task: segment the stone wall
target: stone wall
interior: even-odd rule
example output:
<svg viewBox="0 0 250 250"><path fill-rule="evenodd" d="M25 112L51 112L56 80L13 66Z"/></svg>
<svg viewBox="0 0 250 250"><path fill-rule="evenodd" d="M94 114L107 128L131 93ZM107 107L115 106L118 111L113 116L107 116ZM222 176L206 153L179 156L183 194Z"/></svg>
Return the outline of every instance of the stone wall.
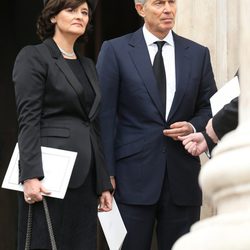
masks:
<svg viewBox="0 0 250 250"><path fill-rule="evenodd" d="M222 86L227 81L233 77L237 70L239 65L238 52L238 28L239 24L238 11L239 5L237 0L177 0L177 18L175 27L175 31L179 34L191 39L208 47L211 54L212 63L218 88Z"/></svg>

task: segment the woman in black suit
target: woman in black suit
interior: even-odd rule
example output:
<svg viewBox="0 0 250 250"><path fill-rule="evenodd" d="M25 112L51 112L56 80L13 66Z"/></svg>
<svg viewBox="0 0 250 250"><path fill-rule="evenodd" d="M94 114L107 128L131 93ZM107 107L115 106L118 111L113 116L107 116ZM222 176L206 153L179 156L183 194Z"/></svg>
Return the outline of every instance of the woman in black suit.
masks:
<svg viewBox="0 0 250 250"><path fill-rule="evenodd" d="M21 50L17 57L14 67L13 74L18 115L19 131L18 141L20 154L20 167L19 180L24 186L24 195L20 194L19 199L18 249L24 249L27 225L28 205L33 204L32 234L31 249L51 249L45 217L41 201L42 197L41 193L48 193L41 181L44 177L41 155L41 146L45 146L74 151L78 153L68 188L64 199L46 198L49 208L58 249L71 250L85 249L90 250L96 250L97 197L100 196L100 210L107 211L111 210L112 197L110 193L112 189L109 178L106 172L100 139L97 115L99 109L100 95L95 67L90 59L79 56L74 50L75 42L83 37L88 26L90 17L95 5L94 0L49 0L45 6L38 21L38 34L43 41L40 45L27 46Z"/></svg>

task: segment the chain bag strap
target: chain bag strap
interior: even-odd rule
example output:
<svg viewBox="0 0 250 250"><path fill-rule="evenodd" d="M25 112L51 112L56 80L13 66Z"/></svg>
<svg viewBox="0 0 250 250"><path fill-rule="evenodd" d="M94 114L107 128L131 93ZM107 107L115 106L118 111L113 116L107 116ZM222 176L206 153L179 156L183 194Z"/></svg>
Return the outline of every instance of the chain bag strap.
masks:
<svg viewBox="0 0 250 250"><path fill-rule="evenodd" d="M43 200L42 200L48 229L52 250L57 250L54 234L48 207L47 202L45 197L43 195ZM25 250L30 250L31 245L32 229L32 204L29 204L28 216L27 229L26 235ZM51 57L51 53L49 52L48 48L44 43L42 47L41 46L42 52L42 56L43 54L44 58L49 58Z"/></svg>
<svg viewBox="0 0 250 250"><path fill-rule="evenodd" d="M45 214L50 240L52 250L57 250L55 239L55 238L52 225L51 220L47 203L46 199L43 195L43 201L42 199ZM28 216L27 229L25 246L25 250L30 250L32 233L32 208L33 208L32 204L29 204Z"/></svg>

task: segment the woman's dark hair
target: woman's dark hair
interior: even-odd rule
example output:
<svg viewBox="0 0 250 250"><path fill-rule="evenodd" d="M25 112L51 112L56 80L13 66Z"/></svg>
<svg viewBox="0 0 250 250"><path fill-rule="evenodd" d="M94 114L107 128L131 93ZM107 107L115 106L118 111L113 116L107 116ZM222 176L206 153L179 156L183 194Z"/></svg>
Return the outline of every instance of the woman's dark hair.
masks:
<svg viewBox="0 0 250 250"><path fill-rule="evenodd" d="M78 41L86 41L87 37L87 34L91 31L92 27L90 23L92 15L92 11L89 4L88 3L88 0L48 0L38 19L37 24L37 34L42 41L46 39L46 38L50 38L54 36L55 30L55 24L51 22L51 18L55 16L61 11L65 9L70 8L75 9L81 5L86 2L88 4L89 11L89 22L86 28L85 32L82 36L78 38Z"/></svg>

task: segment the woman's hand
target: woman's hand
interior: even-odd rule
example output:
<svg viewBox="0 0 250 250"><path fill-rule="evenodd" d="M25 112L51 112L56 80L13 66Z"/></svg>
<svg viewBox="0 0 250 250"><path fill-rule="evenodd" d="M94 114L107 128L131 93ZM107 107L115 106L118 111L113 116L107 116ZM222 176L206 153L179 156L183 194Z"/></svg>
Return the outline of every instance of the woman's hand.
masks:
<svg viewBox="0 0 250 250"><path fill-rule="evenodd" d="M111 210L112 210L112 201L113 197L109 191L104 191L106 192L103 192L100 198L100 200L99 211L103 212L107 212Z"/></svg>
<svg viewBox="0 0 250 250"><path fill-rule="evenodd" d="M24 198L27 203L32 204L36 202L38 202L42 200L43 199L42 194L44 194L49 195L50 193L45 189L40 181L36 178L32 179L25 180L23 185L24 191Z"/></svg>

